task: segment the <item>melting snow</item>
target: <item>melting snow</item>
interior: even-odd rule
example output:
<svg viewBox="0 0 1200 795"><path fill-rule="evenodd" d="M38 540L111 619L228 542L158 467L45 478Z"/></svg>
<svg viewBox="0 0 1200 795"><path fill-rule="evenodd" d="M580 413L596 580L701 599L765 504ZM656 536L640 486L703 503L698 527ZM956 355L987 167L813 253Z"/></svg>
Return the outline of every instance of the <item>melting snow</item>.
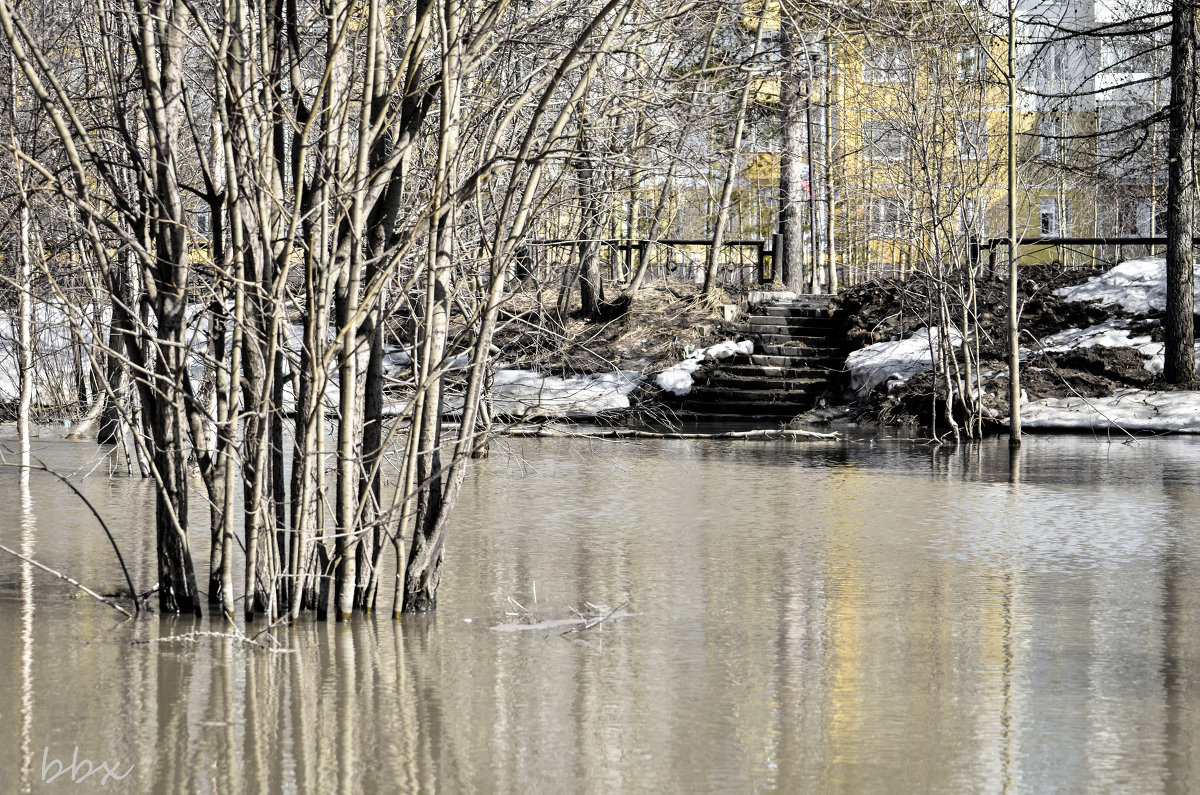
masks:
<svg viewBox="0 0 1200 795"><path fill-rule="evenodd" d="M520 370L497 370L492 380L492 403L497 414L516 417L549 416L589 416L608 410L629 408L629 395L643 379L642 374L632 371L623 371L577 376L566 379Z"/></svg>
<svg viewBox="0 0 1200 795"><path fill-rule="evenodd" d="M1083 284L1059 289L1054 294L1072 302L1094 301L1103 306L1116 306L1131 314L1142 315L1164 310L1166 305L1166 260L1158 257L1145 257L1124 262L1103 274L1092 278ZM1200 270L1198 268L1194 288L1200 288Z"/></svg>
<svg viewBox="0 0 1200 795"><path fill-rule="evenodd" d="M931 346L936 347L940 331L935 327L931 329L920 329L913 336L906 339L869 345L850 354L845 365L850 372L851 389L857 396L864 396L877 385L888 383L901 384L917 373L932 369ZM951 329L949 338L956 347L961 345L962 337L958 331Z"/></svg>
<svg viewBox="0 0 1200 795"><path fill-rule="evenodd" d="M1153 392L1123 388L1109 397L1041 399L1022 403L1022 426L1031 429L1091 429L1122 428L1132 431L1165 431L1200 433L1200 391ZM1071 302L1093 301L1137 316L1165 310L1165 259L1148 257L1128 261L1080 285L1059 289L1055 294ZM847 361L853 390L860 396L882 383L901 383L917 373L931 368L929 336L938 334L922 329L909 339L872 345L851 354ZM1154 342L1148 334L1132 334L1127 320L1113 319L1086 329L1069 329L1044 338L1039 348L1053 353L1092 347L1131 347L1149 357L1145 368L1157 374L1163 369L1163 343ZM954 331L953 341L958 346L961 338ZM1200 267L1195 284L1200 289ZM1200 363L1200 344L1195 348Z"/></svg>
<svg viewBox="0 0 1200 795"><path fill-rule="evenodd" d="M691 354L683 361L659 373L654 381L660 389L681 396L689 394L693 387L692 373L699 369L706 360L723 360L739 354L746 355L753 353L753 343L750 339L737 342L725 341L699 350Z"/></svg>
<svg viewBox="0 0 1200 795"><path fill-rule="evenodd" d="M1155 392L1142 390L1122 389L1108 397L1044 399L1022 405L1021 418L1022 427L1028 429L1122 429L1130 431L1165 431L1200 433L1200 395L1191 391Z"/></svg>

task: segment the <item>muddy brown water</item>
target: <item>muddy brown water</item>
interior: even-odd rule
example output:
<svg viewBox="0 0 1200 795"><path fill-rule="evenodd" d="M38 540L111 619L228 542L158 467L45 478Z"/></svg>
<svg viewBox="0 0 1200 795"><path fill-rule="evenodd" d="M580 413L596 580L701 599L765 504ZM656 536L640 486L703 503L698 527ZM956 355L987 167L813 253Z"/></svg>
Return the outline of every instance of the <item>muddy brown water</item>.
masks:
<svg viewBox="0 0 1200 795"><path fill-rule="evenodd" d="M276 631L282 648L271 653L220 635L146 642L220 625L153 618L130 622L0 552L0 791L221 792L911 792L1182 791L1200 787L1200 440L1161 437L1128 444L1096 437L1030 437L1011 467L1005 439L956 450L886 439L825 442L652 442L511 440L474 466L454 521L437 617L301 625ZM49 478L35 474L27 497L6 468L0 472L0 540L103 590L122 584L106 541L76 499ZM94 446L45 436L37 449L49 464L69 473L115 529L140 585L153 582L151 489L145 482L109 475ZM589 631L563 635L572 609L626 604L623 612Z"/></svg>

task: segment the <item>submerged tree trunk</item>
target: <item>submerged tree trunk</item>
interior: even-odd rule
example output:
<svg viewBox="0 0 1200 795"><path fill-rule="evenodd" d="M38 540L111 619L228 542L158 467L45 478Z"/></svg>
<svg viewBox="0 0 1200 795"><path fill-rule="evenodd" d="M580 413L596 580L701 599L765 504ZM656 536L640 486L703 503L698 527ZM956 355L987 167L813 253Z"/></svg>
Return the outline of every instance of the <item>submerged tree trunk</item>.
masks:
<svg viewBox="0 0 1200 795"><path fill-rule="evenodd" d="M1021 446L1019 329L1018 300L1017 197L1017 151L1016 122L1017 106L1016 83L1016 0L1008 0L1008 30L1006 76L1008 99L1007 122L1007 189L1008 264L1007 299L1008 306L1007 329L1008 334L1009 390L1009 439L1010 449Z"/></svg>
<svg viewBox="0 0 1200 795"><path fill-rule="evenodd" d="M176 158L182 107L183 20L180 7L169 0L134 0L139 40L135 48L144 87L144 105L154 162L153 171L143 175L153 195L153 304L157 327L152 350L154 383L143 389L143 410L148 412L154 445L153 460L158 487L156 512L160 605L161 611L200 614L201 608L187 534L188 512L185 387L187 374L185 326L189 269L185 219Z"/></svg>
<svg viewBox="0 0 1200 795"><path fill-rule="evenodd" d="M403 612L428 612L435 609L437 588L440 581L444 538L438 532L440 519L447 506L443 505L442 437L443 370L449 326L454 208L453 191L459 136L461 44L460 33L464 10L457 0L443 0L439 21L444 47L441 64L439 150L427 257L424 332L422 350L420 412L414 415L412 433L417 435L414 528L404 575Z"/></svg>

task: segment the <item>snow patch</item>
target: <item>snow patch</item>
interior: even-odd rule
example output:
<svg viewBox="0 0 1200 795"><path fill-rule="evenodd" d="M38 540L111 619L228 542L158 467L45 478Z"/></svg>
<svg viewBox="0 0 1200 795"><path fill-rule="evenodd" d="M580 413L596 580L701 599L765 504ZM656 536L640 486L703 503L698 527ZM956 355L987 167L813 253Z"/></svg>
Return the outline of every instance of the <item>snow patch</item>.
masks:
<svg viewBox="0 0 1200 795"><path fill-rule="evenodd" d="M1165 431L1189 433L1200 433L1200 393L1185 391L1158 392L1130 389L1117 390L1111 397L1088 398L1074 397L1036 400L1022 405L1021 422L1024 429L1084 430L1089 429L1122 429L1130 431Z"/></svg>
<svg viewBox="0 0 1200 795"><path fill-rule="evenodd" d="M851 389L855 395L864 396L878 385L893 382L898 384L906 381L915 374L932 369L931 347L936 348L940 333L939 327L919 329L913 336L906 339L869 345L850 354L846 361L846 366L850 373ZM962 345L962 336L956 329L951 329L948 337L955 347Z"/></svg>
<svg viewBox="0 0 1200 795"><path fill-rule="evenodd" d="M1096 302L1103 306L1115 306L1133 315L1145 315L1166 309L1166 260L1159 257L1144 257L1124 262L1103 274L1092 278L1083 284L1056 290L1054 294L1070 302ZM1200 293L1200 270L1195 277L1194 290Z"/></svg>
<svg viewBox="0 0 1200 795"><path fill-rule="evenodd" d="M493 374L491 396L492 404L497 414L515 417L552 416L591 416L607 410L630 408L629 396L644 378L640 373L625 370L598 374L577 376L565 379L523 370L498 370Z"/></svg>
<svg viewBox="0 0 1200 795"><path fill-rule="evenodd" d="M1127 347L1136 350L1149 358L1144 366L1147 371L1157 374L1162 372L1164 364L1164 342L1154 342L1150 334L1135 336L1128 330L1128 322L1118 319L1111 319L1103 323L1084 329L1068 329L1046 337L1041 342L1042 350L1053 353L1094 347L1117 348ZM1194 351L1200 367L1200 343L1197 343Z"/></svg>
<svg viewBox="0 0 1200 795"><path fill-rule="evenodd" d="M753 341L749 340L735 341L725 341L691 353L681 362L657 374L655 382L658 387L677 396L684 396L690 393L694 384L692 375L707 359L722 360L738 355L749 355L753 353Z"/></svg>
<svg viewBox="0 0 1200 795"><path fill-rule="evenodd" d="M1048 353L1057 353L1096 347L1109 348L1132 348L1149 357L1145 367L1150 372L1157 373L1162 371L1164 345L1160 342L1154 342L1149 334L1135 336L1128 330L1129 322L1119 319L1110 319L1106 322L1083 329L1068 329L1041 339L1041 350Z"/></svg>

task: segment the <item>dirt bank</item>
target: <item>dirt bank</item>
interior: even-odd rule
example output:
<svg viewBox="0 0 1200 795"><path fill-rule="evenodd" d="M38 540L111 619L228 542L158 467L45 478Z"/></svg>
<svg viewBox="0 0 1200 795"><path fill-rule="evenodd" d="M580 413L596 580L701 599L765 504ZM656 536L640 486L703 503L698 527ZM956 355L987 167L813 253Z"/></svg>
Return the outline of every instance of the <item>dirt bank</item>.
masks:
<svg viewBox="0 0 1200 795"><path fill-rule="evenodd" d="M700 290L696 285L655 283L642 287L629 313L614 320L598 322L571 315L561 322L552 311L537 308L536 302L516 297L496 338L501 360L510 365L559 376L630 370L651 375L685 359L689 351L737 336L736 325L723 320L720 312L702 301Z"/></svg>
<svg viewBox="0 0 1200 795"><path fill-rule="evenodd" d="M548 375L567 376L625 370L650 376L631 397L634 410L652 410L668 400L653 385L652 376L684 359L692 351L724 340L741 339L736 322L728 322L720 311L703 302L696 286L658 283L645 286L628 315L603 323L570 316L563 322L532 299L524 307L518 295L496 340L504 366L533 370ZM1162 342L1161 311L1138 315L1092 303L1068 301L1054 294L1057 289L1085 282L1100 271L1043 268L1023 274L1020 283L1021 346L1030 352L1023 360L1022 387L1026 400L1106 396L1123 388L1170 390L1147 366L1151 356L1134 347L1089 347L1048 351L1041 341L1069 329L1087 329L1119 318L1130 336ZM837 315L850 350L912 336L917 330L937 323L929 308L937 303L939 285L916 274L903 281L877 281L849 288L836 299ZM900 383L896 378L863 396L847 396L848 410L801 416L800 423L836 416L859 423L904 424L931 427L936 413L938 427L945 429L945 379L928 370ZM958 308L950 319L957 328L978 328L978 351L985 413L991 415L990 430L1001 431L1000 419L1007 417L1007 285L996 280L979 283L968 320Z"/></svg>
<svg viewBox="0 0 1200 795"><path fill-rule="evenodd" d="M1134 348L1090 348L1053 352L1044 350L1039 341L1068 329L1085 329L1116 318L1127 321L1130 334L1162 341L1161 311L1140 316L1092 303L1069 302L1053 294L1057 289L1082 283L1100 271L1045 268L1023 275L1019 283L1021 346L1031 351L1022 364L1021 387L1028 400L1074 396L1093 397L1106 396L1121 388L1171 389L1146 367L1150 357ZM839 298L839 314L852 348L908 337L920 328L933 324L929 308L936 300L937 286L931 279L915 276L903 281L878 281L849 288ZM973 316L977 318L980 368L984 383L984 407L997 418L1008 415L1008 389L1007 284L989 280L978 285ZM852 416L861 421L930 426L935 404L940 406L947 390L931 371L915 375L904 384L878 387L853 406ZM961 311L953 319L962 326Z"/></svg>

